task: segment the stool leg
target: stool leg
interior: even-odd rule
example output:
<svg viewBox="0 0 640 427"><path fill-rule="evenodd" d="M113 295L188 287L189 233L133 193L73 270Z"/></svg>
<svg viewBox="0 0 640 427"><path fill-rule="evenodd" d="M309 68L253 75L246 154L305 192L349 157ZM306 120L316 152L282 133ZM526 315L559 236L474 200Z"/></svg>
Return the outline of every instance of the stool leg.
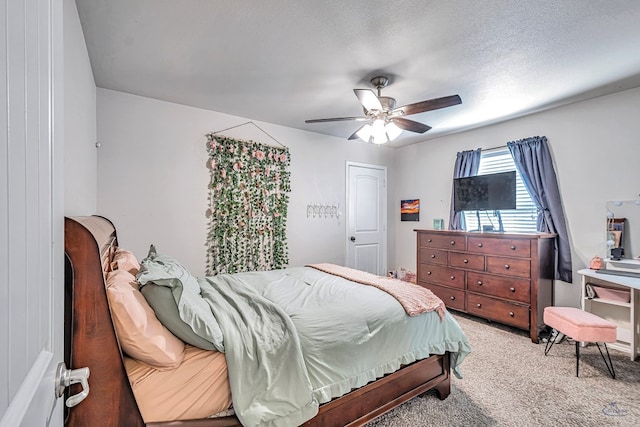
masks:
<svg viewBox="0 0 640 427"><path fill-rule="evenodd" d="M579 351L580 346L580 342L578 341L575 342L576 350L576 377L580 376L579 375L579 365L580 349Z"/></svg>
<svg viewBox="0 0 640 427"><path fill-rule="evenodd" d="M615 378L615 373L608 349L605 342L604 344L603 342L606 351L607 357L606 359L598 343L596 341L596 344L611 376L614 380Z"/></svg>
<svg viewBox="0 0 640 427"><path fill-rule="evenodd" d="M555 342L558 332L556 329L553 329L550 334L546 344L545 347L544 355L546 356Z"/></svg>

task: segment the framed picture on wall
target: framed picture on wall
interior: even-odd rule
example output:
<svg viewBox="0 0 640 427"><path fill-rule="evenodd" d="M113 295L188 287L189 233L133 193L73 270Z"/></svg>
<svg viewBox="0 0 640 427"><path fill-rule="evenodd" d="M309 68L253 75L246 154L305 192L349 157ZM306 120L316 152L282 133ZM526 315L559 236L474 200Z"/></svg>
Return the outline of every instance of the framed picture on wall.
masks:
<svg viewBox="0 0 640 427"><path fill-rule="evenodd" d="M410 199L406 200L401 200L401 221L419 221L420 201L419 199Z"/></svg>

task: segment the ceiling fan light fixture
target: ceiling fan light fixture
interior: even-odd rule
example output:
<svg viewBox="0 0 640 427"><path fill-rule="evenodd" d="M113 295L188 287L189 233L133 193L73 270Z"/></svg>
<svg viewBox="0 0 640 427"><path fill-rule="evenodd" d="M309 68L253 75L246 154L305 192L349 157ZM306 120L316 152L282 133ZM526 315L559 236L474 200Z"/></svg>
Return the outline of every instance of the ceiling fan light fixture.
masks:
<svg viewBox="0 0 640 427"><path fill-rule="evenodd" d="M374 135L376 135L384 133L384 131L385 123L383 119L377 118L371 124Z"/></svg>
<svg viewBox="0 0 640 427"><path fill-rule="evenodd" d="M368 124L367 124L363 126L355 133L361 139L366 142L370 142L369 141L372 135L372 126Z"/></svg>
<svg viewBox="0 0 640 427"><path fill-rule="evenodd" d="M388 142L386 135L374 135L372 141L374 144L379 145L384 144Z"/></svg>
<svg viewBox="0 0 640 427"><path fill-rule="evenodd" d="M373 143L376 144L383 144L389 141L386 131L385 127L385 123L383 119L375 119L371 125L372 129Z"/></svg>
<svg viewBox="0 0 640 427"><path fill-rule="evenodd" d="M403 130L396 125L395 123L391 122L390 122L386 124L385 129L389 141L392 141L399 137Z"/></svg>
<svg viewBox="0 0 640 427"><path fill-rule="evenodd" d="M377 118L371 124L367 124L361 127L355 134L357 137L366 142L371 142L375 144L383 144L391 141L397 138L402 133L402 129L392 122L385 122L385 119Z"/></svg>

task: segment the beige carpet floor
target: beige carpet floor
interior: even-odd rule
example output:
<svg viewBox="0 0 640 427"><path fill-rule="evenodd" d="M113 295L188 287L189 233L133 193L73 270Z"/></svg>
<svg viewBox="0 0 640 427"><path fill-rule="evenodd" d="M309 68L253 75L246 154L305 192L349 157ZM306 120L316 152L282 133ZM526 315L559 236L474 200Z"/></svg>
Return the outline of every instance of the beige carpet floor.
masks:
<svg viewBox="0 0 640 427"><path fill-rule="evenodd" d="M460 314L453 314L470 340L472 352L462 364L463 379L452 378L452 389L449 397L441 401L433 394L415 398L367 425L367 427L468 426L640 426L640 361L631 361L627 353L615 350L610 351L617 378L611 379L595 344L581 349L580 376L575 377L575 342L566 339L554 345L549 354L544 357L544 344L533 344L525 332Z"/></svg>

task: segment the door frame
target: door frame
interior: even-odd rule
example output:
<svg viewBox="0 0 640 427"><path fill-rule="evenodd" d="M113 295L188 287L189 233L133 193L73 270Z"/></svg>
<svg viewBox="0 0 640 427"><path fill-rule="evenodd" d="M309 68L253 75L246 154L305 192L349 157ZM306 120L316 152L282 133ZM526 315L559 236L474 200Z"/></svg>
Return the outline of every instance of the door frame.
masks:
<svg viewBox="0 0 640 427"><path fill-rule="evenodd" d="M345 266L349 266L350 242L350 196L350 176L349 171L350 167L359 167L384 171L384 190L382 193L382 212L380 212L383 224L382 243L382 272L378 274L386 274L388 263L388 203L387 168L386 166L350 161L346 161L345 174L345 187L346 185L345 195Z"/></svg>

